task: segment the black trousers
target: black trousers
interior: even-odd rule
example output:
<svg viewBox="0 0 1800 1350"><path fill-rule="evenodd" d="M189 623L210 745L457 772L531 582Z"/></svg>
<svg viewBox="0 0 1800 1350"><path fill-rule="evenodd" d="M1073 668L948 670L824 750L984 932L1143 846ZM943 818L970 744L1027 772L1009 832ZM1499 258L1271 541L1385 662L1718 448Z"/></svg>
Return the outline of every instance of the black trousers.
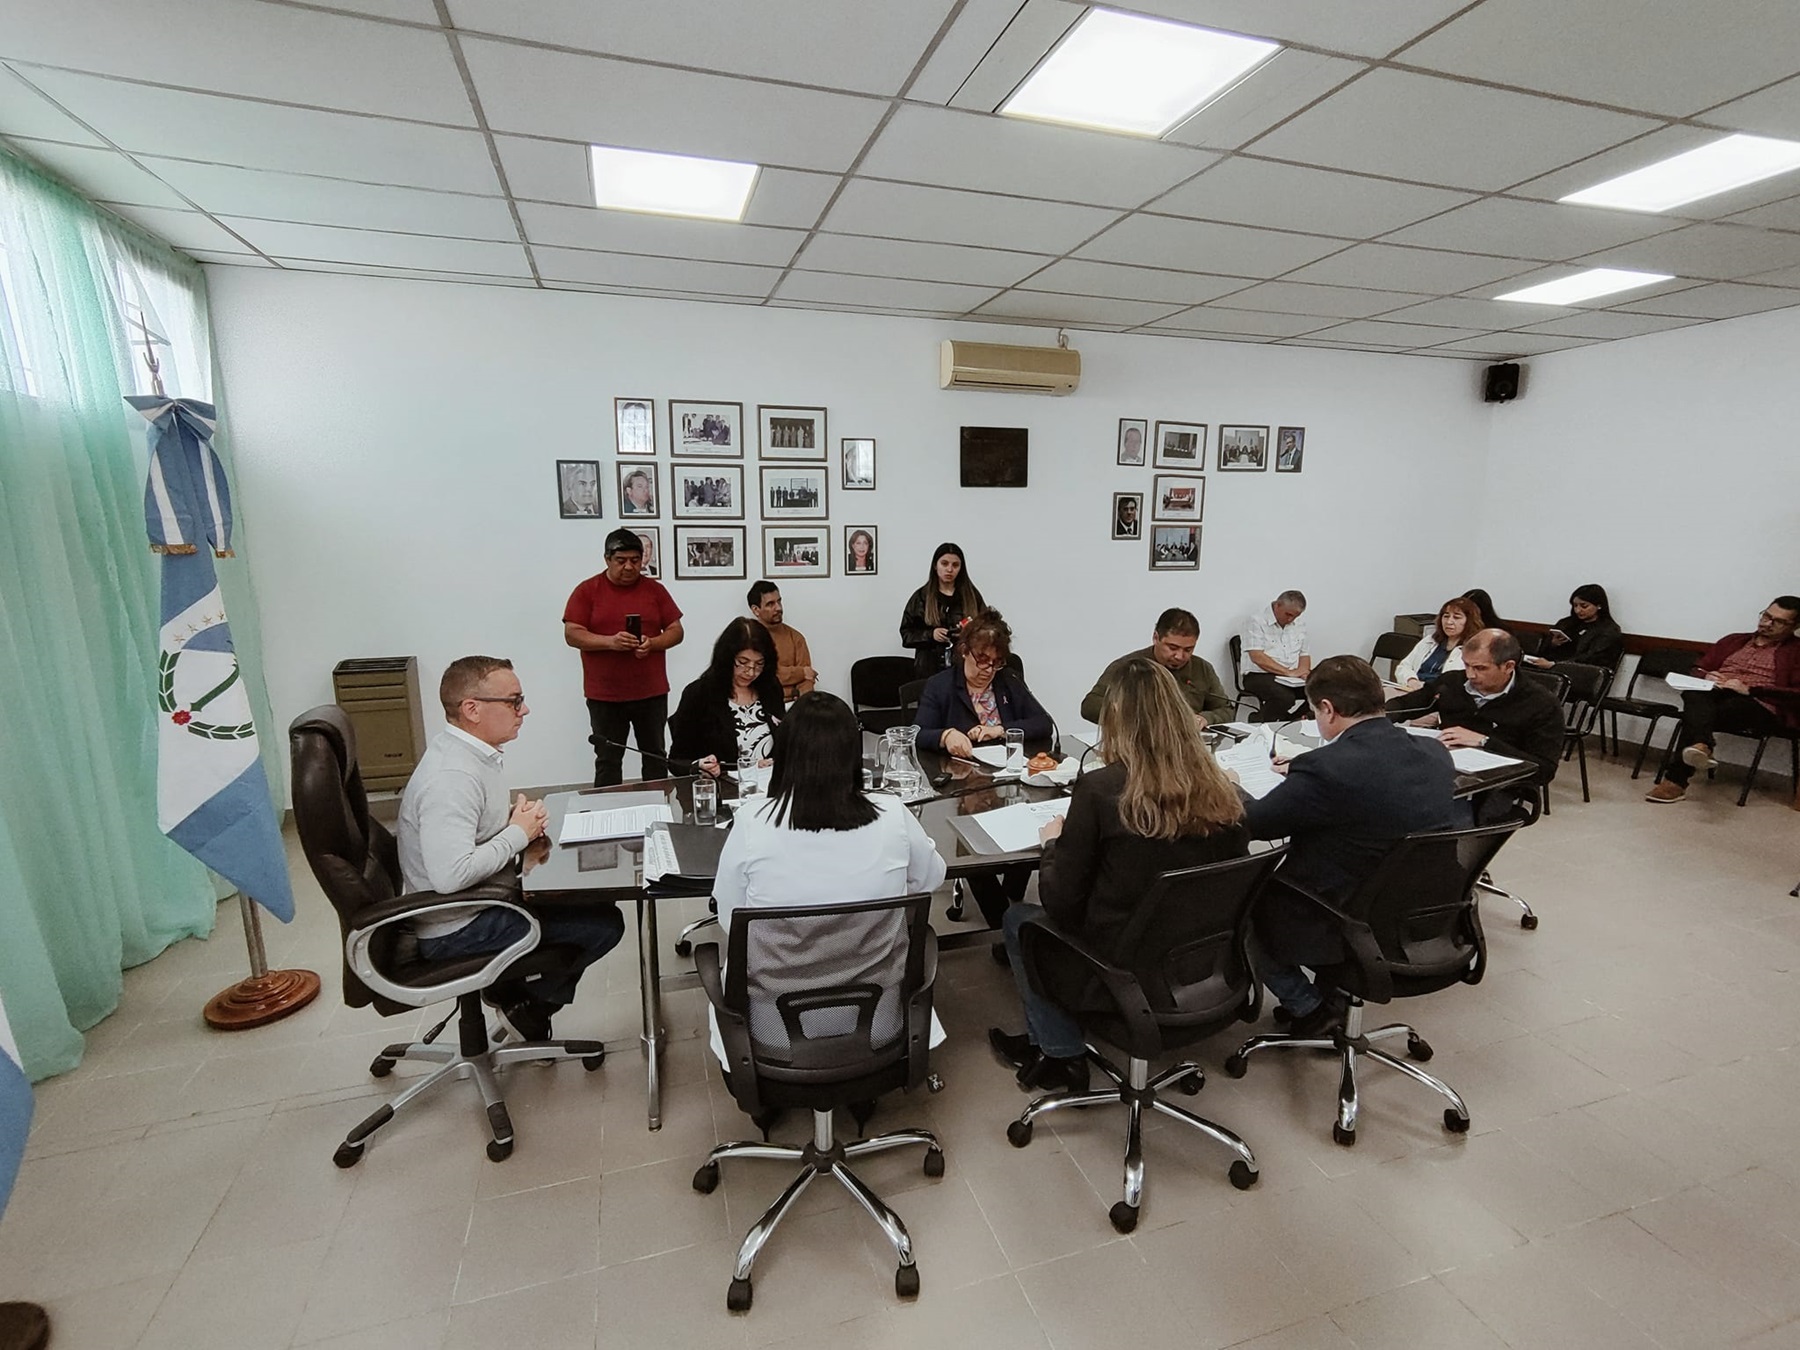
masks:
<svg viewBox="0 0 1800 1350"><path fill-rule="evenodd" d="M998 928L1008 907L1022 899L1035 869L1028 866L1012 866L995 872L971 874L963 878L965 886L974 899L989 927Z"/></svg>
<svg viewBox="0 0 1800 1350"><path fill-rule="evenodd" d="M1278 683L1276 677L1263 670L1241 675L1241 684L1245 693L1259 699L1260 711L1253 721L1276 722L1290 720L1301 715L1307 704L1305 689Z"/></svg>
<svg viewBox="0 0 1800 1350"><path fill-rule="evenodd" d="M1680 748L1697 743L1713 746L1718 731L1759 737L1784 730L1784 725L1777 716L1752 697L1727 690L1684 690L1681 730L1677 738L1677 754L1663 770L1664 777L1684 787L1696 771L1679 758Z"/></svg>
<svg viewBox="0 0 1800 1350"><path fill-rule="evenodd" d="M647 779L664 777L667 773L666 746L666 726L668 714L668 695L664 694L642 700L616 702L587 699L595 758L595 787L615 786L622 782L622 764L628 732L632 734L643 761L643 777Z"/></svg>

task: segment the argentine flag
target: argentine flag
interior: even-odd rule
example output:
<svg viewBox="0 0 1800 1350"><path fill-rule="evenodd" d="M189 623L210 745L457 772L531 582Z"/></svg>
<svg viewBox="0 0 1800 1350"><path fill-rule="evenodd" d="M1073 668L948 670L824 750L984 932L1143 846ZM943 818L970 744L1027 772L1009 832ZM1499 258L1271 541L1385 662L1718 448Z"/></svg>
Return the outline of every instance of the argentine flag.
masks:
<svg viewBox="0 0 1800 1350"><path fill-rule="evenodd" d="M0 1002L0 1212L4 1211L25 1147L32 1110L32 1093L20 1063L19 1053L6 1018L4 1005Z"/></svg>
<svg viewBox="0 0 1800 1350"><path fill-rule="evenodd" d="M160 827L172 840L285 922L292 918L294 905L284 852L259 751L249 697L240 674L212 556L232 557L229 491L221 464L210 442L217 415L210 403L135 395L126 400L149 420L150 461L145 495L146 521L152 549L162 555L162 594L158 673L158 806Z"/></svg>

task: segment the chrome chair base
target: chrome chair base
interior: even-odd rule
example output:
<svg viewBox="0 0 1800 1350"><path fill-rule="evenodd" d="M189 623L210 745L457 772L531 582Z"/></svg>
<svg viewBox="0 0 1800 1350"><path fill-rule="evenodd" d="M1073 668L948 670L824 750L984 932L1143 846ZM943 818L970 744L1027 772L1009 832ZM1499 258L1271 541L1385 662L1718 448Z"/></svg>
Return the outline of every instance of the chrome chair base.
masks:
<svg viewBox="0 0 1800 1350"><path fill-rule="evenodd" d="M674 948L677 955L685 958L691 956L693 948L693 937L695 933L709 926L718 926L718 921L716 913L709 914L684 926L678 935Z"/></svg>
<svg viewBox="0 0 1800 1350"><path fill-rule="evenodd" d="M1360 1105L1357 1078L1357 1063L1364 1057L1393 1069L1440 1094L1450 1103L1443 1116L1445 1127L1453 1133L1467 1133L1471 1122L1466 1103L1452 1087L1412 1063L1375 1048L1376 1043L1405 1037L1408 1058L1422 1063L1432 1058L1432 1047L1408 1024L1391 1024L1365 1032L1362 1028L1364 1003L1352 998L1343 1028L1328 1036L1305 1038L1279 1033L1252 1036L1225 1061L1224 1068L1234 1078L1244 1077L1248 1055L1264 1049L1305 1049L1337 1052L1341 1062L1337 1117L1333 1127L1333 1141L1348 1147L1355 1143Z"/></svg>
<svg viewBox="0 0 1800 1350"><path fill-rule="evenodd" d="M1494 884L1489 873L1484 872L1476 883L1476 889L1481 892L1494 895L1510 901L1521 909L1520 925L1522 929L1535 930L1538 926L1538 917L1527 902L1520 896Z"/></svg>
<svg viewBox="0 0 1800 1350"><path fill-rule="evenodd" d="M903 1129L841 1145L834 1138L832 1110L815 1110L813 1142L801 1147L755 1142L731 1142L717 1145L691 1179L695 1190L708 1195L718 1186L722 1159L773 1159L801 1163L801 1171L749 1230L739 1248L727 1299L730 1311L748 1311L753 1299L752 1274L755 1261L785 1215L816 1178L827 1174L835 1178L884 1232L897 1256L895 1287L898 1297L916 1298L920 1285L911 1240L903 1221L847 1165L849 1159L914 1145L926 1146L923 1170L927 1176L942 1176L945 1156L935 1135L925 1129Z"/></svg>
<svg viewBox="0 0 1800 1350"><path fill-rule="evenodd" d="M1082 1093L1054 1092L1036 1098L1008 1128L1008 1140L1019 1149L1030 1144L1036 1118L1057 1110L1116 1105L1126 1106L1128 1117L1123 1178L1124 1198L1110 1209L1108 1218L1118 1232L1131 1233L1138 1222L1145 1180L1142 1146L1142 1122L1145 1109L1153 1110L1182 1123L1229 1149L1236 1157L1228 1173L1231 1183L1241 1191L1255 1184L1260 1173L1253 1151L1237 1134L1161 1098L1160 1091L1173 1084L1189 1095L1197 1094L1204 1085L1204 1071L1195 1061L1180 1061L1151 1079L1147 1060L1131 1058L1124 1073L1090 1046L1087 1052L1089 1060L1112 1080L1113 1088Z"/></svg>

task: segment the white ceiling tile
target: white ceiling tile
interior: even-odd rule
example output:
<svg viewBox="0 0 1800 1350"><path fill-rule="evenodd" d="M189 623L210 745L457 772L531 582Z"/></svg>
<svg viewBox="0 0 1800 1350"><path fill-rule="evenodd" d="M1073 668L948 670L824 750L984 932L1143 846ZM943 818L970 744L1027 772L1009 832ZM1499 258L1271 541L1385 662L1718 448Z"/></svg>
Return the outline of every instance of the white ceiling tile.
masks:
<svg viewBox="0 0 1800 1350"><path fill-rule="evenodd" d="M1501 360L1537 355L1591 344L1587 340L1573 337L1506 332L1465 339L1442 344L1436 349L1443 352L1460 352Z"/></svg>
<svg viewBox="0 0 1800 1350"><path fill-rule="evenodd" d="M438 18L433 0L329 0L331 8L348 10L373 17L393 19L437 26ZM261 3L278 3L280 0L260 0Z"/></svg>
<svg viewBox="0 0 1800 1350"><path fill-rule="evenodd" d="M1051 259L1040 254L911 241L823 233L814 235L794 264L797 269L967 283L994 287L1007 286L1038 270Z"/></svg>
<svg viewBox="0 0 1800 1350"><path fill-rule="evenodd" d="M1667 127L1513 187L1509 195L1552 201L1632 171L1718 140L1722 132L1685 125ZM1664 228L1671 228L1685 220L1719 218L1795 194L1797 177L1788 173L1660 213L1631 213L1584 206L1580 209L1610 216L1638 216L1665 222Z"/></svg>
<svg viewBox="0 0 1800 1350"><path fill-rule="evenodd" d="M1086 7L1068 0L1024 0L993 42L968 69L967 76L949 101L950 106L985 113L995 112L1047 54L1081 18Z"/></svg>
<svg viewBox="0 0 1800 1350"><path fill-rule="evenodd" d="M1052 254L1063 254L1119 217L1117 211L940 188L895 184L853 177L826 217L824 228L838 232L981 245Z"/></svg>
<svg viewBox="0 0 1800 1350"><path fill-rule="evenodd" d="M1256 153L1316 165L1391 176L1412 181L1487 191L1499 190L1653 128L1645 119L1407 72L1378 69L1256 142Z"/></svg>
<svg viewBox="0 0 1800 1350"><path fill-rule="evenodd" d="M792 309L843 313L888 315L900 317L925 317L955 320L965 319L961 309L913 309L902 306L888 306L876 304L842 304L815 300L793 301L776 298L765 302L767 308Z"/></svg>
<svg viewBox="0 0 1800 1350"><path fill-rule="evenodd" d="M1360 63L1287 48L1262 64L1245 79L1170 132L1164 139L1180 144L1231 149L1245 144L1366 68Z"/></svg>
<svg viewBox="0 0 1800 1350"><path fill-rule="evenodd" d="M1181 305L1086 296L1056 295L1037 292L1011 291L992 299L978 311L979 316L1020 319L1073 326L1098 324L1120 327L1129 327L1153 322L1177 312Z"/></svg>
<svg viewBox="0 0 1800 1350"><path fill-rule="evenodd" d="M1576 336L1607 340L1624 338L1689 326L1698 321L1692 319L1611 311L1591 310L1523 328L1521 332Z"/></svg>
<svg viewBox="0 0 1800 1350"><path fill-rule="evenodd" d="M992 295L996 288L888 278L793 272L781 284L777 298L793 301L819 301L842 304L951 312L974 308Z"/></svg>
<svg viewBox="0 0 1800 1350"><path fill-rule="evenodd" d="M542 247L533 252L545 281L577 282L730 295L766 297L783 274L779 267L765 267Z"/></svg>
<svg viewBox="0 0 1800 1350"><path fill-rule="evenodd" d="M477 273L511 277L530 276L523 249L518 243L456 239L230 217L224 221L261 251L275 257L310 259L434 271Z"/></svg>
<svg viewBox="0 0 1800 1350"><path fill-rule="evenodd" d="M230 252L244 251L247 243L201 213L189 210L171 210L154 207L114 205L108 209L136 224L175 248Z"/></svg>
<svg viewBox="0 0 1800 1350"><path fill-rule="evenodd" d="M1738 0L1724 10L1703 4L1641 4L1628 0L1486 0L1407 50L1400 59L1412 64L1611 105L1682 117L1794 73L1796 17L1791 0Z"/></svg>
<svg viewBox="0 0 1800 1350"><path fill-rule="evenodd" d="M1625 311L1669 315L1702 319L1722 319L1800 305L1800 290L1726 282L1693 287L1679 292L1647 297L1635 302L1622 302L1613 308Z"/></svg>
<svg viewBox="0 0 1800 1350"><path fill-rule="evenodd" d="M109 149L68 145L55 142L15 139L12 143L21 154L63 180L94 201L160 207L173 210L190 210L194 207L168 185L139 167L123 154Z"/></svg>
<svg viewBox="0 0 1800 1350"><path fill-rule="evenodd" d="M1680 277L1732 280L1790 265L1800 265L1800 235L1776 232L1723 223L1699 223L1651 238L1585 255L1581 260L1584 265L1609 266L1670 273Z"/></svg>
<svg viewBox="0 0 1800 1350"><path fill-rule="evenodd" d="M1773 86L1708 111L1703 115L1706 121L1729 129L1776 137L1800 140L1800 74Z"/></svg>
<svg viewBox="0 0 1800 1350"><path fill-rule="evenodd" d="M1153 326L1193 332L1231 334L1269 338L1289 337L1313 331L1331 324L1334 320L1319 317L1234 309L1223 306L1204 306L1179 313Z"/></svg>
<svg viewBox="0 0 1800 1350"><path fill-rule="evenodd" d="M1666 231L1675 223L1654 215L1490 197L1384 236L1383 243L1413 245L1554 262Z"/></svg>
<svg viewBox="0 0 1800 1350"><path fill-rule="evenodd" d="M101 144L100 139L58 108L24 80L0 65L0 134L92 146Z"/></svg>
<svg viewBox="0 0 1800 1350"><path fill-rule="evenodd" d="M254 217L357 228L508 241L517 240L516 228L504 199L371 184L319 177L146 157L145 163L211 214Z"/></svg>
<svg viewBox="0 0 1800 1350"><path fill-rule="evenodd" d="M1156 196L1217 160L1215 154L1155 141L1009 118L908 104L885 127L857 171L868 176L1099 205L1134 206Z"/></svg>
<svg viewBox="0 0 1800 1350"><path fill-rule="evenodd" d="M1243 289L1247 283L1243 278L1212 276L1185 272L1135 267L1076 259L1060 259L1021 283L1021 289L1178 304L1198 304Z"/></svg>
<svg viewBox="0 0 1800 1350"><path fill-rule="evenodd" d="M1351 239L1371 237L1474 200L1471 195L1238 156L1220 162L1192 181L1159 198L1153 205L1154 211L1212 220L1305 231Z"/></svg>
<svg viewBox="0 0 1800 1350"><path fill-rule="evenodd" d="M1749 225L1767 229L1778 229L1800 232L1800 196L1793 196L1784 200L1753 208L1727 218L1733 223Z"/></svg>
<svg viewBox="0 0 1800 1350"><path fill-rule="evenodd" d="M1492 330L1510 329L1584 312L1570 307L1530 305L1466 297L1446 297L1408 306L1385 315L1393 320Z"/></svg>
<svg viewBox="0 0 1800 1350"><path fill-rule="evenodd" d="M1130 216L1078 250L1080 257L1211 273L1255 277L1272 277L1343 247L1340 241L1229 225L1142 214Z"/></svg>
<svg viewBox="0 0 1800 1350"><path fill-rule="evenodd" d="M1800 267L1791 267L1759 274L1748 280L1759 286L1775 286L1800 287Z"/></svg>
<svg viewBox="0 0 1800 1350"><path fill-rule="evenodd" d="M1194 25L1368 56L1383 56L1463 7L1469 0L1384 0L1379 4L1336 4L1305 0L1138 0L1131 8Z"/></svg>
<svg viewBox="0 0 1800 1350"><path fill-rule="evenodd" d="M271 268L276 265L262 256L250 253L236 253L216 252L205 250L190 249L185 251L189 257L202 264L224 266L249 266Z"/></svg>
<svg viewBox="0 0 1800 1350"><path fill-rule="evenodd" d="M1439 345L1458 340L1486 335L1484 331L1366 319L1354 321L1318 331L1315 335L1323 340L1408 348Z"/></svg>
<svg viewBox="0 0 1800 1350"><path fill-rule="evenodd" d="M1383 354L1400 354L1410 350L1407 346L1366 342L1336 342L1321 336L1308 335L1300 338L1277 340L1273 345L1289 347L1298 346L1331 350L1353 351Z"/></svg>
<svg viewBox="0 0 1800 1350"><path fill-rule="evenodd" d="M462 46L489 124L495 131L547 136L627 147L785 166L843 171L855 159L888 106L886 101L526 47L467 37Z"/></svg>
<svg viewBox="0 0 1800 1350"><path fill-rule="evenodd" d="M284 268L290 270L379 277L402 280L445 282L461 285L480 285L535 289L535 285L528 276L508 276L417 268L394 267L308 258L285 257L275 260Z"/></svg>
<svg viewBox="0 0 1800 1350"><path fill-rule="evenodd" d="M1293 272L1292 280L1417 292L1436 295L1461 291L1532 269L1533 264L1515 260L1365 242Z"/></svg>
<svg viewBox="0 0 1800 1350"><path fill-rule="evenodd" d="M217 0L8 0L8 23L0 35L0 57L100 74L155 80L161 84L464 126L474 125L473 112L444 34L307 9Z"/></svg>
<svg viewBox="0 0 1800 1350"><path fill-rule="evenodd" d="M1022 8L1018 0L968 0L943 40L933 52L908 96L917 101L943 105L948 103L993 45L1002 37Z"/></svg>
<svg viewBox="0 0 1800 1350"><path fill-rule="evenodd" d="M576 207L521 202L519 209L529 240L535 244L785 267L807 237L803 231Z"/></svg>
<svg viewBox="0 0 1800 1350"><path fill-rule="evenodd" d="M525 38L557 45L711 71L890 95L896 94L951 7L951 0L916 0L890 5L820 4L813 0L759 0L753 4L720 4L715 0L535 0L450 0L451 15L459 29Z"/></svg>
<svg viewBox="0 0 1800 1350"><path fill-rule="evenodd" d="M1318 316L1314 324L1321 326L1335 318L1361 318L1385 312L1418 299L1417 295L1384 290L1312 284L1282 280L1267 282L1229 296L1220 303L1238 309Z"/></svg>
<svg viewBox="0 0 1800 1350"><path fill-rule="evenodd" d="M493 193L497 186L490 157L479 133L156 88L55 71L37 72L46 89L121 147L134 152L369 181L478 193Z"/></svg>

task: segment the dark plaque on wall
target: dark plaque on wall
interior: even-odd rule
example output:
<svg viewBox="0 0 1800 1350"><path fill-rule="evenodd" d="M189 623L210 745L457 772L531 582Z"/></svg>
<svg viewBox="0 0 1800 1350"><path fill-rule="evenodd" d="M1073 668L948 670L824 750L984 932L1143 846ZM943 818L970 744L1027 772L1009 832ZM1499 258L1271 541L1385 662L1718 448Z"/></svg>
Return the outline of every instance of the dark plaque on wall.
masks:
<svg viewBox="0 0 1800 1350"><path fill-rule="evenodd" d="M965 426L960 429L960 481L962 487L990 487L1023 488L1027 486L1028 470L1028 430L1024 428L974 427Z"/></svg>

